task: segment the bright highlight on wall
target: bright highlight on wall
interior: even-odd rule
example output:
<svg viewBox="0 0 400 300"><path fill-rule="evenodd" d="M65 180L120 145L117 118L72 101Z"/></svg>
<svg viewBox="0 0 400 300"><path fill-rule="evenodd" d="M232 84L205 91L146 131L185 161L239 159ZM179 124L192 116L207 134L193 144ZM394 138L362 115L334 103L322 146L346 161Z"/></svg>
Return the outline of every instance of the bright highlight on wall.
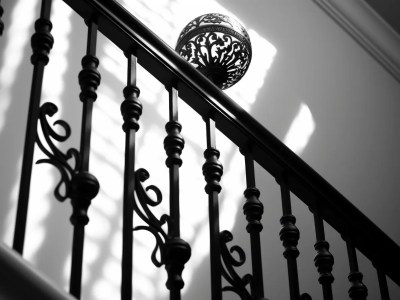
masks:
<svg viewBox="0 0 400 300"><path fill-rule="evenodd" d="M293 121L284 139L284 143L294 152L300 156L304 149L307 145L315 129L316 125L311 112L309 108L305 103L301 103L300 107L296 116Z"/></svg>

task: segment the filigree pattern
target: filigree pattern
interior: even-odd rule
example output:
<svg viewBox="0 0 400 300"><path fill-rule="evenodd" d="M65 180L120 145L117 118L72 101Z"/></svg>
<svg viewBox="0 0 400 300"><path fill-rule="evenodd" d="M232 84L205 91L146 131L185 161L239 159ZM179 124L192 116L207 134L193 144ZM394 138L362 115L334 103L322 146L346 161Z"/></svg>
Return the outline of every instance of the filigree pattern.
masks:
<svg viewBox="0 0 400 300"><path fill-rule="evenodd" d="M223 277L227 280L230 285L223 287L223 291L231 291L237 294L241 299L248 300L252 299L250 294L246 287L251 283L252 279L252 275L247 274L242 277L239 276L234 268L242 266L245 263L246 259L245 253L243 249L237 245L233 246L229 249L227 243L233 240L233 237L231 232L225 230L220 233L221 243L221 255L223 264L222 273ZM237 254L238 258L235 258L233 254Z"/></svg>
<svg viewBox="0 0 400 300"><path fill-rule="evenodd" d="M210 13L198 17L193 20L187 24L180 34L177 44L178 46L187 42L190 38L194 36L199 29L207 27L210 25L214 25L218 24L221 27L230 28L234 29L232 31L243 42L250 44L250 39L248 33L240 23L234 19L222 14L216 13Z"/></svg>
<svg viewBox="0 0 400 300"><path fill-rule="evenodd" d="M39 116L40 123L44 139L46 143L47 148L38 133L36 140L37 144L41 150L48 158L38 160L37 163L49 163L56 167L60 171L61 178L54 191L55 196L57 200L62 201L69 197L70 191L70 183L73 176L78 172L80 164L80 155L77 149L73 148L68 149L65 153L58 149L58 148L53 141L64 142L71 136L71 129L67 122L63 120L57 120L52 125L48 123L47 116L52 117L58 110L57 106L53 103L47 102L42 105L40 109ZM59 126L64 132L63 134L56 132L51 126ZM70 160L74 160L71 167ZM64 186L64 192L61 191Z"/></svg>
<svg viewBox="0 0 400 300"><path fill-rule="evenodd" d="M152 185L145 188L143 187L142 183L146 181L150 176L148 171L140 167L135 173L135 188L138 201L134 200L134 209L138 216L149 226L136 226L133 230L146 230L153 234L156 240L156 244L151 256L152 261L156 267L161 267L165 262L164 246L168 236L162 228L162 226L168 222L170 216L163 214L160 219L154 216L148 206L155 207L162 203L162 195L160 190L156 186ZM156 200L153 200L146 192L152 190L156 196ZM158 251L160 254L158 259L157 255Z"/></svg>
<svg viewBox="0 0 400 300"><path fill-rule="evenodd" d="M183 57L201 72L212 80L217 85L221 88L225 89L231 86L242 78L247 71L250 61L250 54L247 50L244 45L230 35L226 34L212 32L210 33L204 33L200 34L186 44L180 51L180 55Z"/></svg>
<svg viewBox="0 0 400 300"><path fill-rule="evenodd" d="M222 89L228 88L240 80L246 72L250 64L252 53L250 39L245 29L236 21L226 16L219 14L208 14L197 18L188 24L183 30L177 42L176 51L215 84Z"/></svg>

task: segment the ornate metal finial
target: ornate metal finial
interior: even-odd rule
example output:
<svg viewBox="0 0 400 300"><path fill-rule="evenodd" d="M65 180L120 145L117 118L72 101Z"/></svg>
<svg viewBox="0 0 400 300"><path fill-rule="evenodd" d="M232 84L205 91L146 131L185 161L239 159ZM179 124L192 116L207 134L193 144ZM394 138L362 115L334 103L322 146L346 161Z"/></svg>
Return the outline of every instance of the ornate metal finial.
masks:
<svg viewBox="0 0 400 300"><path fill-rule="evenodd" d="M210 13L198 17L189 23L182 31L178 39L176 49L177 52L206 76L215 84L222 89L228 88L240 80L246 72L249 66L252 57L251 42L248 34L242 25L230 17L217 13Z"/></svg>

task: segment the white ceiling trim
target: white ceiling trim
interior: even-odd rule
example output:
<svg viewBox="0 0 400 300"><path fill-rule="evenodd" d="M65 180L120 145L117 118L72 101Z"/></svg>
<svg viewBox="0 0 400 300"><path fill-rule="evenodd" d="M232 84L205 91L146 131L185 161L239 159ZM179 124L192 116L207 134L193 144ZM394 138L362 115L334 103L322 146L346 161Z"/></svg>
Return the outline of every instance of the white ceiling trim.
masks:
<svg viewBox="0 0 400 300"><path fill-rule="evenodd" d="M336 22L369 53L400 83L400 37L385 21L362 0L312 0Z"/></svg>

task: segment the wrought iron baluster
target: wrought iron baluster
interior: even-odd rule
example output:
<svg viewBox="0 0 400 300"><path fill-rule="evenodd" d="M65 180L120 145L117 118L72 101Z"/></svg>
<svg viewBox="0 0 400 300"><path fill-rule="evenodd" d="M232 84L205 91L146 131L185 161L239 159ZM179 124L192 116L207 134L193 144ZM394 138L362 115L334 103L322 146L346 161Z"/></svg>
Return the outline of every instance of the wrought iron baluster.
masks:
<svg viewBox="0 0 400 300"><path fill-rule="evenodd" d="M19 194L13 245L13 249L22 254L24 245L26 225L31 180L34 149L37 131L37 127L42 86L43 81L44 69L49 60L49 53L52 48L54 41L50 32L52 28L52 23L50 22L51 0L42 0L41 7L40 18L35 21L35 32L32 37L31 42L33 53L31 57L31 62L34 66L33 71L29 104L28 115L25 139L20 182Z"/></svg>
<svg viewBox="0 0 400 300"><path fill-rule="evenodd" d="M182 163L180 155L184 146L184 140L180 134L181 126L178 121L177 100L177 92L174 88L170 88L170 120L166 125L166 130L168 134L164 141L164 145L167 155L166 164L170 171L170 215L162 215L159 219L154 215L149 206L154 207L159 205L162 201L162 195L160 190L156 186L152 185L144 188L142 183L148 179L150 175L148 171L144 169L138 169L135 173L134 189L137 197L134 197L132 202L133 210L147 225L136 226L133 230L145 230L153 234L156 240L156 244L151 256L153 264L157 267L165 265L168 275L166 285L170 292L170 299L181 300L181 293L184 283L181 275L185 264L189 259L191 255L191 249L188 243L180 238L180 232L179 191L179 168ZM138 129L137 121L141 112L141 104L134 99L138 94L136 90L137 95L131 95L122 106L123 115L129 119L130 125L124 129ZM156 200L153 200L146 192L151 189L156 195ZM162 227L166 222L168 227L168 233L166 233Z"/></svg>
<svg viewBox="0 0 400 300"><path fill-rule="evenodd" d="M316 243L314 247L317 253L314 259L315 265L320 275L319 282L322 286L324 300L333 300L332 289L332 283L334 280L332 273L332 267L334 263L334 259L332 255L329 251L329 243L325 239L325 235L323 219L320 217L319 212L318 204L317 203L314 213L314 220L316 235Z"/></svg>
<svg viewBox="0 0 400 300"><path fill-rule="evenodd" d="M244 194L246 201L243 207L243 211L248 222L246 228L250 236L251 250L252 266L253 276L251 288L253 297L257 299L264 297L264 287L263 280L262 259L261 250L260 233L263 228L261 220L264 209L263 205L259 199L260 192L256 187L254 165L254 161L251 155L251 153L242 151L245 157L245 161L246 183L247 187Z"/></svg>
<svg viewBox="0 0 400 300"><path fill-rule="evenodd" d="M363 275L359 270L356 251L355 247L354 247L351 234L346 237L346 243L348 256L349 260L350 272L348 278L351 284L348 293L351 299L356 300L366 300L368 293L367 287L362 283Z"/></svg>
<svg viewBox="0 0 400 300"><path fill-rule="evenodd" d="M169 120L165 127L168 134L164 141L164 147L167 155L166 164L169 169L170 195L170 214L168 224L168 234L165 246L165 266L168 273L168 279L166 285L170 292L170 299L181 300L181 294L180 292L184 285L181 275L185 264L189 259L191 255L191 249L188 243L180 238L180 218L179 195L179 169L182 164L182 160L180 156L184 147L184 140L180 133L182 128L181 124L178 121L178 91L172 87L169 90Z"/></svg>
<svg viewBox="0 0 400 300"><path fill-rule="evenodd" d="M82 266L84 242L84 229L89 221L87 214L88 209L92 200L97 194L99 190L99 184L96 178L88 172L89 168L90 146L92 119L93 102L97 99L96 89L100 83L101 77L97 69L99 62L96 56L97 26L95 20L88 20L87 52L82 61L82 70L79 74L79 83L81 88L80 99L83 103L81 132L80 149L81 160L79 173L74 176L71 181L71 201L73 208L73 213L71 217L71 222L74 226L72 252L70 287L70 293L79 299L81 292Z"/></svg>
<svg viewBox="0 0 400 300"><path fill-rule="evenodd" d="M206 160L203 166L203 174L207 183L205 187L205 190L208 195L209 205L209 215L210 237L210 251L211 273L211 284L212 300L222 300L221 265L221 251L219 219L219 210L218 195L221 191L220 180L223 173L223 167L219 160L220 152L216 149L215 126L215 121L210 118L205 119L206 125L207 147L204 153L204 156Z"/></svg>
<svg viewBox="0 0 400 300"><path fill-rule="evenodd" d="M282 242L285 249L283 253L284 256L287 260L288 272L289 280L290 298L291 300L304 299L312 299L307 293L300 295L297 262L297 258L299 255L299 251L297 248L298 241L300 237L299 231L295 224L296 223L296 219L292 212L291 206L290 191L287 184L285 176L283 175L278 180L279 185L280 183L283 215L280 220L282 228L279 234Z"/></svg>
<svg viewBox="0 0 400 300"><path fill-rule="evenodd" d="M132 197L134 196L135 184L134 176L135 164L135 141L136 133L140 127L138 122L142 112L142 105L139 99L140 89L136 86L137 72L137 58L132 54L127 54L128 61L127 76L127 85L123 91L125 99L121 105L121 112L124 122L122 127L125 134L125 155L124 178L123 214L122 262L121 293L121 299L126 300L132 298L132 271L133 263L132 259L133 251L133 206Z"/></svg>
<svg viewBox="0 0 400 300"><path fill-rule="evenodd" d="M169 232L176 232L171 216L163 214L159 219L150 210L149 206L155 207L162 203L162 195L160 190L156 186L151 185L146 188L142 187L142 182L146 181L150 176L147 170L140 168L135 173L135 189L137 197L133 202L135 213L148 225L136 226L133 230L145 230L153 234L156 240L156 244L151 256L153 264L157 267L164 265L168 274L168 278L166 285L170 292L170 299L180 299L180 291L183 287L184 283L181 276L185 263L189 260L191 253L190 246L183 240L176 236L171 236ZM156 200L153 200L146 192L151 189L156 195ZM162 227L165 223L168 225L168 235ZM176 212L174 213L176 218Z"/></svg>
<svg viewBox="0 0 400 300"><path fill-rule="evenodd" d="M383 272L378 268L377 271L379 285L381 297L381 300L390 300L389 290L385 273Z"/></svg>

